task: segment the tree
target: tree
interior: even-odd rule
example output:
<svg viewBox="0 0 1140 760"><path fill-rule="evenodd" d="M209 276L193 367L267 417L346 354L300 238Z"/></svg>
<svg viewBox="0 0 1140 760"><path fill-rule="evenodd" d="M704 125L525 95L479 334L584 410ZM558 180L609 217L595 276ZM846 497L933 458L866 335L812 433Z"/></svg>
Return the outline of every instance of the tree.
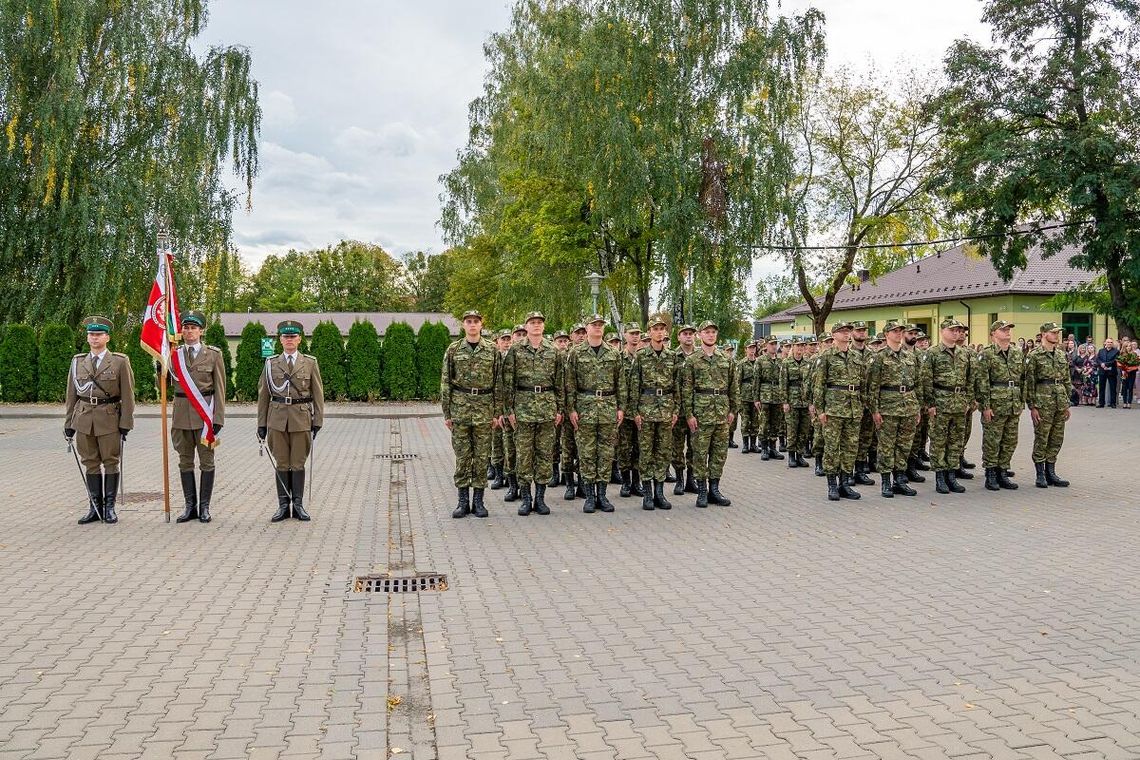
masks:
<svg viewBox="0 0 1140 760"><path fill-rule="evenodd" d="M140 341L141 331L141 323L132 328L128 334L125 345L117 346L113 349L125 353L130 362L135 381L135 399L139 401L153 401L159 398L158 379L154 358L142 346ZM174 392L168 384L168 397Z"/></svg>
<svg viewBox="0 0 1140 760"><path fill-rule="evenodd" d="M415 398L417 390L417 377L415 335L411 327L406 322L396 322L390 325L385 332L382 349L383 386L388 399L395 401L404 401Z"/></svg>
<svg viewBox="0 0 1140 760"><path fill-rule="evenodd" d="M28 402L35 401L37 397L37 349L35 331L28 325L20 323L8 325L0 345L0 365L5 367L2 387L0 387L0 398L7 402Z"/></svg>
<svg viewBox="0 0 1140 760"><path fill-rule="evenodd" d="M264 369L264 359L261 353L261 340L268 335L262 323L251 321L243 328L237 350L237 361L234 386L236 400L242 401L257 400L260 377Z"/></svg>
<svg viewBox="0 0 1140 760"><path fill-rule="evenodd" d="M802 299L795 277L789 274L771 274L758 281L756 288L756 304L753 314L754 318L759 319L781 311L799 303Z"/></svg>
<svg viewBox="0 0 1140 760"><path fill-rule="evenodd" d="M227 388L228 398L233 399L235 395L235 389L233 379L233 359L223 326L220 322L215 321L210 324L206 330L203 339L205 344L217 347L222 352Z"/></svg>
<svg viewBox="0 0 1140 760"><path fill-rule="evenodd" d="M270 255L263 262L248 284L248 296L251 308L256 311L273 312L302 312L315 311L318 305L310 283L311 258L306 254L291 250L282 256Z"/></svg>
<svg viewBox="0 0 1140 760"><path fill-rule="evenodd" d="M312 335L311 350L320 365L325 397L327 399L341 400L347 396L347 382L345 366L345 348L339 329L332 321L322 321L314 329Z"/></svg>
<svg viewBox="0 0 1140 760"><path fill-rule="evenodd" d="M403 261L407 276L407 289L412 301L412 310L430 313L443 311L453 267L450 252L431 255L421 251L405 254Z"/></svg>
<svg viewBox="0 0 1140 760"><path fill-rule="evenodd" d="M402 265L378 245L353 241L342 241L337 244L311 253L313 290L315 301L321 310L358 312L377 311L406 311L412 303L404 287L405 274Z"/></svg>
<svg viewBox="0 0 1140 760"><path fill-rule="evenodd" d="M75 353L73 343L74 331L69 326L58 323L46 324L41 333L38 349L38 400L44 402L64 402L71 362Z"/></svg>
<svg viewBox="0 0 1140 760"><path fill-rule="evenodd" d="M346 347L346 373L348 397L356 401L372 401L382 396L381 369L381 348L378 334L373 324L368 321L357 321L350 327Z"/></svg>
<svg viewBox="0 0 1140 760"><path fill-rule="evenodd" d="M441 322L425 322L421 327L415 341L416 365L418 380L418 394L420 398L434 400L439 398L441 369L444 355L451 341L450 334L446 325Z"/></svg>
<svg viewBox="0 0 1140 760"><path fill-rule="evenodd" d="M7 275L0 283L0 318L54 319L74 324L82 314L94 312L120 318L144 302L153 277L157 228L161 220L170 226L174 249L196 259L204 251L228 247L236 195L229 187L226 168L239 173L248 204L257 167L258 94L247 49L227 46L204 47L199 39L207 18L207 0L187 0L177 3L92 3L85 0L28 0L0 4L0 117L5 132L0 142L0 260Z"/></svg>
<svg viewBox="0 0 1140 760"><path fill-rule="evenodd" d="M1103 274L1102 282L1074 293L1095 301L1117 321L1123 335L1135 336L1140 326L1140 123L1139 4L1128 0L988 0L982 17L993 29L994 45L986 47L964 39L955 43L944 57L948 86L940 101L941 120L948 136L948 151L940 172L940 187L955 211L967 220L972 232L991 236L978 243L1004 278L1025 267L1030 246L1041 244L1046 255L1054 255L1066 245L1077 245L1081 251L1068 260L1070 266ZM1062 218L1072 226L1050 231L1046 222Z"/></svg>

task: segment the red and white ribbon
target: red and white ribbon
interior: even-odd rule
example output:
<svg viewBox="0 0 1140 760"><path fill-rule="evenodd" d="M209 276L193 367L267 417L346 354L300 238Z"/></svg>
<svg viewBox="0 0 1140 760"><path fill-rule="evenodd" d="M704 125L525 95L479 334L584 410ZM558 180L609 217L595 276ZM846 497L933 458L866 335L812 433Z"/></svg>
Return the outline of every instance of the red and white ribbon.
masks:
<svg viewBox="0 0 1140 760"><path fill-rule="evenodd" d="M191 376L186 366L185 345L172 352L171 358L171 370L194 410L203 421L202 441L208 445L215 445L216 441L213 428L213 412L214 404L212 398L208 400L204 397ZM205 350L204 347L198 350Z"/></svg>

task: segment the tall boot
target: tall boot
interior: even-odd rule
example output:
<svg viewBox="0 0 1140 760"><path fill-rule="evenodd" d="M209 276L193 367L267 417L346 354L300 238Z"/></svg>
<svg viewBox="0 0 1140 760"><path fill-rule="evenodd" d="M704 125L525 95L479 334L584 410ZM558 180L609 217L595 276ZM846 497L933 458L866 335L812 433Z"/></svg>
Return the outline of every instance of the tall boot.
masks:
<svg viewBox="0 0 1140 760"><path fill-rule="evenodd" d="M735 431L729 435L730 436L728 444L728 448L733 449L738 448L735 439Z"/></svg>
<svg viewBox="0 0 1140 760"><path fill-rule="evenodd" d="M470 488L465 486L458 488L458 496L457 505L451 516L457 519L466 517L470 511Z"/></svg>
<svg viewBox="0 0 1140 760"><path fill-rule="evenodd" d="M546 486L551 488L556 487L560 484L561 480L560 467L559 462L554 462L552 470L552 476L546 484Z"/></svg>
<svg viewBox="0 0 1140 760"><path fill-rule="evenodd" d="M579 473L577 481L576 491L575 491L577 498L585 498L586 494L585 488L584 488L586 484L583 479L580 473Z"/></svg>
<svg viewBox="0 0 1140 760"><path fill-rule="evenodd" d="M787 458L787 468L797 468L798 466L797 460L795 452L789 452Z"/></svg>
<svg viewBox="0 0 1140 760"><path fill-rule="evenodd" d="M781 434L778 438L778 452L787 452L786 436Z"/></svg>
<svg viewBox="0 0 1140 760"><path fill-rule="evenodd" d="M966 491L965 487L957 482L957 474L955 469L946 469L944 473L946 484L950 491L954 493L962 493Z"/></svg>
<svg viewBox="0 0 1140 760"><path fill-rule="evenodd" d="M477 518L486 518L489 514L485 506L484 499L485 492L483 488L474 488L472 494L472 500L471 513Z"/></svg>
<svg viewBox="0 0 1140 760"><path fill-rule="evenodd" d="M857 500L861 498L861 494L852 487L853 482L849 474L844 473L839 475L839 493L842 498L853 500Z"/></svg>
<svg viewBox="0 0 1140 760"><path fill-rule="evenodd" d="M513 502L519 498L519 490L517 477L514 473L507 476L508 484L508 488L504 498L504 502Z"/></svg>
<svg viewBox="0 0 1140 760"><path fill-rule="evenodd" d="M914 496L918 493L908 486L904 473L900 471L893 471L893 477L894 481L892 489L895 494L907 496Z"/></svg>
<svg viewBox="0 0 1140 760"><path fill-rule="evenodd" d="M986 490L995 491L1001 490L997 480L997 472L998 468L994 467L985 467L985 481L984 486Z"/></svg>
<svg viewBox="0 0 1140 760"><path fill-rule="evenodd" d="M642 509L648 511L654 510L654 495L651 489L652 485L652 481L644 481L642 489Z"/></svg>
<svg viewBox="0 0 1140 760"><path fill-rule="evenodd" d="M545 516L550 514L549 508L545 502L545 493L547 486L536 482L535 484L534 505L534 511L539 515Z"/></svg>
<svg viewBox="0 0 1140 760"><path fill-rule="evenodd" d="M616 460L611 463L611 472L609 478L609 484L621 485L622 481L622 476Z"/></svg>
<svg viewBox="0 0 1140 760"><path fill-rule="evenodd" d="M824 476L823 459L823 455L817 455L815 458L815 465L814 474L817 476Z"/></svg>
<svg viewBox="0 0 1140 760"><path fill-rule="evenodd" d="M742 435L742 444L740 453L745 454L751 453L751 436L746 435Z"/></svg>
<svg viewBox="0 0 1140 760"><path fill-rule="evenodd" d="M628 498L631 493L631 482L632 472L629 470L621 470L621 487L618 495L622 498Z"/></svg>
<svg viewBox="0 0 1140 760"><path fill-rule="evenodd" d="M595 484L595 488L597 507L600 511L608 513L615 511L614 505L608 500L606 492L608 484L602 481Z"/></svg>
<svg viewBox="0 0 1140 760"><path fill-rule="evenodd" d="M503 466L501 465L494 465L494 479L490 486L491 490L499 490L505 488L507 484L506 476L504 475Z"/></svg>
<svg viewBox="0 0 1140 760"><path fill-rule="evenodd" d="M868 475L869 470L867 461L856 462L854 474L851 479L855 485L873 485L873 481Z"/></svg>
<svg viewBox="0 0 1140 760"><path fill-rule="evenodd" d="M810 466L808 462L805 457L807 456L807 450L805 449L797 454L798 466L802 468L807 468Z"/></svg>
<svg viewBox="0 0 1140 760"><path fill-rule="evenodd" d="M306 473L304 469L293 470L291 474L291 482L293 517L298 520L307 522L311 519L304 507L304 490Z"/></svg>
<svg viewBox="0 0 1140 760"><path fill-rule="evenodd" d="M921 483L925 482L925 477L918 470L918 459L914 456L908 456L907 463L907 468L905 472L905 476L909 482Z"/></svg>
<svg viewBox="0 0 1140 760"><path fill-rule="evenodd" d="M214 470L207 471L203 470L201 473L201 481L199 491L199 521L203 523L209 523L211 520L210 508L215 474Z"/></svg>
<svg viewBox="0 0 1140 760"><path fill-rule="evenodd" d="M731 500L724 496L719 490L720 478L710 479L708 489L708 502L720 506L731 506Z"/></svg>
<svg viewBox="0 0 1140 760"><path fill-rule="evenodd" d="M576 490L575 477L575 473L571 470L563 473L563 477L566 487L564 494L564 500L570 501L574 499Z"/></svg>
<svg viewBox="0 0 1140 760"><path fill-rule="evenodd" d="M695 478L693 467L688 467L686 471L685 486L685 492L694 494L698 493L698 487Z"/></svg>
<svg viewBox="0 0 1140 760"><path fill-rule="evenodd" d="M101 473L87 473L85 476L86 486L89 498L88 505L89 509L87 514L78 520L78 524L84 525L100 521L103 507L103 477Z"/></svg>
<svg viewBox="0 0 1140 760"><path fill-rule="evenodd" d="M653 503L655 508L661 510L670 510L672 507L671 503L667 500L664 494L664 483L661 481L652 481L653 491Z"/></svg>
<svg viewBox="0 0 1140 760"><path fill-rule="evenodd" d="M685 468L676 469L677 476L674 482L675 483L673 491L673 495L683 495L685 492Z"/></svg>
<svg viewBox="0 0 1140 760"><path fill-rule="evenodd" d="M118 518L115 510L116 496L120 479L120 473L105 473L103 479L103 521L108 524L117 524Z"/></svg>
<svg viewBox="0 0 1140 760"><path fill-rule="evenodd" d="M647 492L642 483L640 470L634 468L631 472L631 495L637 497L643 497Z"/></svg>
<svg viewBox="0 0 1140 760"><path fill-rule="evenodd" d="M768 461L772 458L769 451L769 447L767 439L761 439L760 444L760 459L763 461Z"/></svg>
<svg viewBox="0 0 1140 760"><path fill-rule="evenodd" d="M884 498L893 498L894 494L893 488L892 477L890 473L880 473L881 481L881 496Z"/></svg>
<svg viewBox="0 0 1140 760"><path fill-rule="evenodd" d="M533 506L531 488L529 483L524 482L519 488L519 492L521 501L518 511L518 516L527 516L531 513Z"/></svg>
<svg viewBox="0 0 1140 760"><path fill-rule="evenodd" d="M583 485L580 478L580 486L584 488L585 498L583 509L583 513L595 513L597 505L595 494L595 486L593 482L588 482Z"/></svg>
<svg viewBox="0 0 1140 760"><path fill-rule="evenodd" d="M836 475L828 475L826 476L828 488L827 498L831 501L838 501L841 499L838 488L838 479Z"/></svg>
<svg viewBox="0 0 1140 760"><path fill-rule="evenodd" d="M776 440L770 440L768 446L769 455L772 460L784 460L784 455L778 452L776 446Z"/></svg>
<svg viewBox="0 0 1140 760"><path fill-rule="evenodd" d="M1018 484L1009 479L1009 471L1005 468L1000 466L996 468L996 477L999 488L1007 490L1018 490Z"/></svg>
<svg viewBox="0 0 1140 760"><path fill-rule="evenodd" d="M181 515L176 518L176 523L184 523L192 520L198 517L198 498L196 488L196 481L195 474L193 470L179 472L182 490L184 497L184 509Z"/></svg>
<svg viewBox="0 0 1140 760"><path fill-rule="evenodd" d="M920 450L920 454L915 457L916 463L916 469L920 471L930 471L931 469L929 456L924 450Z"/></svg>
<svg viewBox="0 0 1140 760"><path fill-rule="evenodd" d="M945 471L941 470L937 470L935 473L936 492L940 494L949 494L950 490L945 475Z"/></svg>
<svg viewBox="0 0 1140 760"><path fill-rule="evenodd" d="M1070 485L1069 481L1063 479L1058 476L1055 471L1055 463L1051 462L1045 462L1045 468L1046 478L1049 485L1057 487L1067 487Z"/></svg>
<svg viewBox="0 0 1140 760"><path fill-rule="evenodd" d="M279 522L284 520L290 516L291 506L291 496L289 490L288 482L290 475L288 471L276 470L274 478L278 501L278 509L271 518L271 522Z"/></svg>
<svg viewBox="0 0 1140 760"><path fill-rule="evenodd" d="M708 504L707 480L701 479L696 481L697 488L698 488L695 506L698 508L707 508Z"/></svg>
<svg viewBox="0 0 1140 760"><path fill-rule="evenodd" d="M1045 462L1036 462L1034 463L1036 474L1035 486L1039 488L1047 488L1049 484L1046 477L1045 468Z"/></svg>
<svg viewBox="0 0 1140 760"><path fill-rule="evenodd" d="M964 455L961 455L959 465L961 469L973 469L977 466L975 464L970 462L965 459Z"/></svg>

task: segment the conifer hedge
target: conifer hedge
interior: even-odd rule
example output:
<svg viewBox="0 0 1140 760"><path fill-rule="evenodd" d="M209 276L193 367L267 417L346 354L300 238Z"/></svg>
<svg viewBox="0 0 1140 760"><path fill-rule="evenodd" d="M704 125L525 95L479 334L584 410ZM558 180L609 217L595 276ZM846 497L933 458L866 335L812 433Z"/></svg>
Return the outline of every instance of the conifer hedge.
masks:
<svg viewBox="0 0 1140 760"><path fill-rule="evenodd" d="M418 385L418 378L416 366L416 356L415 335L411 327L406 322L394 322L387 328L382 347L382 357L384 389L388 398L395 401L405 401L416 397Z"/></svg>
<svg viewBox="0 0 1140 760"><path fill-rule="evenodd" d="M374 325L367 321L357 321L350 327L346 348L347 395L351 400L362 401L370 401L380 398L382 394L381 377L381 351L379 337Z"/></svg>
<svg viewBox="0 0 1140 760"><path fill-rule="evenodd" d="M324 389L325 398L331 400L342 400L347 397L347 381L345 363L345 348L339 329L332 321L322 321L313 331L311 347L313 355L319 363Z"/></svg>
<svg viewBox="0 0 1140 760"><path fill-rule="evenodd" d="M245 401L256 400L258 392L259 378L264 366L264 360L261 354L261 338L268 336L265 328L258 322L251 321L243 328L237 352L236 370L234 386L235 395L238 400Z"/></svg>
<svg viewBox="0 0 1140 760"><path fill-rule="evenodd" d="M19 323L8 326L0 343L0 366L4 367L0 397L7 402L28 402L35 401L37 397L37 346L35 332L29 325Z"/></svg>
<svg viewBox="0 0 1140 760"><path fill-rule="evenodd" d="M65 324L51 323L44 326L40 337L38 355L38 399L43 402L61 402L65 400L66 386L71 362L74 355L74 330Z"/></svg>

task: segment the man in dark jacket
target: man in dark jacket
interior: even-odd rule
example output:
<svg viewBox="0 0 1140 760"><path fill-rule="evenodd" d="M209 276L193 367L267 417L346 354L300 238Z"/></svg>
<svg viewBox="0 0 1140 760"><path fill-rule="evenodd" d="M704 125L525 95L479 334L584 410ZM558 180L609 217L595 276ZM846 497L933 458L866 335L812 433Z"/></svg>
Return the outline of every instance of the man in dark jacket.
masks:
<svg viewBox="0 0 1140 760"><path fill-rule="evenodd" d="M1116 408L1118 373L1116 362L1119 352L1112 338L1106 338L1102 349L1098 352L1096 357L1099 379L1099 394L1097 408L1103 408L1107 401L1110 408ZM1108 387L1109 393L1106 397L1106 383Z"/></svg>

